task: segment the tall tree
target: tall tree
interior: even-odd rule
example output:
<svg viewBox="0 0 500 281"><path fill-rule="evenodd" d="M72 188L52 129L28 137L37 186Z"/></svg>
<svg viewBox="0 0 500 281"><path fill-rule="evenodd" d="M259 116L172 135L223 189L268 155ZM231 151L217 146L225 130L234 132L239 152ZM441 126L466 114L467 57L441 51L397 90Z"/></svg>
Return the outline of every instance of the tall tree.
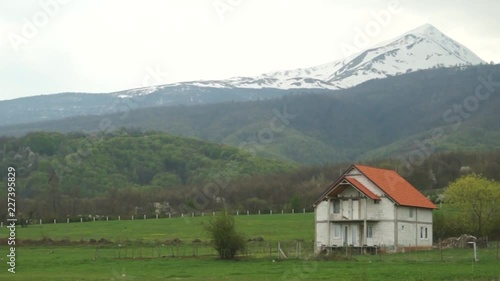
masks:
<svg viewBox="0 0 500 281"><path fill-rule="evenodd" d="M460 225L463 230L470 231L475 235L482 236L490 234L496 223L499 223L500 211L500 183L487 179L480 175L476 174L470 174L461 177L449 185L445 192L445 203L449 204L453 211L451 216L455 223Z"/></svg>

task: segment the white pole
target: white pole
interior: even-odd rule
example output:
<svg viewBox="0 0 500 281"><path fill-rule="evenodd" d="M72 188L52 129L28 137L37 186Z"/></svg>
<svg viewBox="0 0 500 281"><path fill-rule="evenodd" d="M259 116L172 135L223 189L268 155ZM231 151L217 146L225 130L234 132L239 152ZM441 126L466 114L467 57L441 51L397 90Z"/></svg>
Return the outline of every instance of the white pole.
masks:
<svg viewBox="0 0 500 281"><path fill-rule="evenodd" d="M169 218L171 218L171 213L169 213Z"/></svg>
<svg viewBox="0 0 500 281"><path fill-rule="evenodd" d="M134 220L134 216L132 215L131 219Z"/></svg>
<svg viewBox="0 0 500 281"><path fill-rule="evenodd" d="M303 213L305 213L305 208L303 208Z"/></svg>
<svg viewBox="0 0 500 281"><path fill-rule="evenodd" d="M202 212L202 218L204 216L204 212Z"/></svg>
<svg viewBox="0 0 500 281"><path fill-rule="evenodd" d="M283 208L281 214L283 214L284 213Z"/></svg>
<svg viewBox="0 0 500 281"><path fill-rule="evenodd" d="M272 210L270 210L270 214L272 215Z"/></svg>
<svg viewBox="0 0 500 281"><path fill-rule="evenodd" d="M473 260L474 262L478 262L479 261L477 257L477 253L476 242L468 242L469 244L473 244L474 257Z"/></svg>
<svg viewBox="0 0 500 281"><path fill-rule="evenodd" d="M109 219L107 215L106 217L106 221L109 221Z"/></svg>
<svg viewBox="0 0 500 281"><path fill-rule="evenodd" d="M69 218L67 218L67 223L69 223Z"/></svg>
<svg viewBox="0 0 500 281"><path fill-rule="evenodd" d="M292 214L294 214L294 209L292 209Z"/></svg>
<svg viewBox="0 0 500 281"><path fill-rule="evenodd" d="M248 210L246 211L247 215L249 215L249 211Z"/></svg>
<svg viewBox="0 0 500 281"><path fill-rule="evenodd" d="M40 225L42 225L42 219L38 220L40 221Z"/></svg>
<svg viewBox="0 0 500 281"><path fill-rule="evenodd" d="M94 215L93 220L95 223L95 217Z"/></svg>
<svg viewBox="0 0 500 281"><path fill-rule="evenodd" d="M160 218L159 217L158 213L157 215L156 213L156 219Z"/></svg>
<svg viewBox="0 0 500 281"><path fill-rule="evenodd" d="M144 219L146 219L146 214L144 214Z"/></svg>
<svg viewBox="0 0 500 281"><path fill-rule="evenodd" d="M54 219L54 224L56 224L56 219Z"/></svg>
<svg viewBox="0 0 500 281"><path fill-rule="evenodd" d="M260 216L261 213L259 209L258 213Z"/></svg>
<svg viewBox="0 0 500 281"><path fill-rule="evenodd" d="M3 222L0 222L0 227L3 227Z"/></svg>
<svg viewBox="0 0 500 281"><path fill-rule="evenodd" d="M119 215L118 218L119 222L121 219L121 217Z"/></svg>
<svg viewBox="0 0 500 281"><path fill-rule="evenodd" d="M184 217L183 213L181 213L181 217Z"/></svg>
<svg viewBox="0 0 500 281"><path fill-rule="evenodd" d="M83 222L83 218L80 218L81 224Z"/></svg>
<svg viewBox="0 0 500 281"><path fill-rule="evenodd" d="M237 217L239 215L239 211L237 211L236 213Z"/></svg>

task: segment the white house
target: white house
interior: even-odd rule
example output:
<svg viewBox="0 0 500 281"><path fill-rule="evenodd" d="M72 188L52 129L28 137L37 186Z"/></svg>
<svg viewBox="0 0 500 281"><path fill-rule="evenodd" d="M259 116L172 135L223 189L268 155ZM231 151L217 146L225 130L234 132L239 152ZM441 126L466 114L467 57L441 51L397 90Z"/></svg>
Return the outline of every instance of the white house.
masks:
<svg viewBox="0 0 500 281"><path fill-rule="evenodd" d="M361 247L372 247L377 246L394 251L401 247L423 248L432 247L432 213L436 206L395 171L359 165L351 165L333 184L332 183L315 203L315 243L316 253L324 249L346 246Z"/></svg>

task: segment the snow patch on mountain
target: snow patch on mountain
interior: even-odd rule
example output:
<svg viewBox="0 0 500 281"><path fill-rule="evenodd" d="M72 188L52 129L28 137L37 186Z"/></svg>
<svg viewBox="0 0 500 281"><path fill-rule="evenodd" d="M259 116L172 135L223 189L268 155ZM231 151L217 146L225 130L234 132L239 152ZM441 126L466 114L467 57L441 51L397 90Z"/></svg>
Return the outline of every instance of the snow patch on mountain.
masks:
<svg viewBox="0 0 500 281"><path fill-rule="evenodd" d="M148 94L165 87L186 86L217 88L238 88L261 89L266 88L289 89L323 89L334 90L352 87L373 79L380 79L411 72L436 67L450 67L460 65L476 65L485 62L467 48L444 34L430 24L425 24L390 40L380 43L366 50L339 60L311 67L271 72L254 77L234 77L223 80L207 80L183 82L160 86L142 88L128 91L129 95Z"/></svg>

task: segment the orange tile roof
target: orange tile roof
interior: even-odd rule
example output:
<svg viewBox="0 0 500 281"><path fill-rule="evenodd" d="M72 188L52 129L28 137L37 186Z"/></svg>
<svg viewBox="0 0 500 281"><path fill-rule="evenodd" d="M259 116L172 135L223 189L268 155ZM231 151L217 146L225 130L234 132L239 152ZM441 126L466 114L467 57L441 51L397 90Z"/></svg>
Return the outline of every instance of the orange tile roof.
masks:
<svg viewBox="0 0 500 281"><path fill-rule="evenodd" d="M387 196L391 198L400 205L434 209L437 208L434 204L395 171L391 170L375 168L361 165L352 165L356 168L382 190Z"/></svg>
<svg viewBox="0 0 500 281"><path fill-rule="evenodd" d="M354 186L360 191L366 195L371 199L376 200L380 200L380 199L377 195L372 192L357 180L358 179L352 178L345 178L346 180Z"/></svg>

